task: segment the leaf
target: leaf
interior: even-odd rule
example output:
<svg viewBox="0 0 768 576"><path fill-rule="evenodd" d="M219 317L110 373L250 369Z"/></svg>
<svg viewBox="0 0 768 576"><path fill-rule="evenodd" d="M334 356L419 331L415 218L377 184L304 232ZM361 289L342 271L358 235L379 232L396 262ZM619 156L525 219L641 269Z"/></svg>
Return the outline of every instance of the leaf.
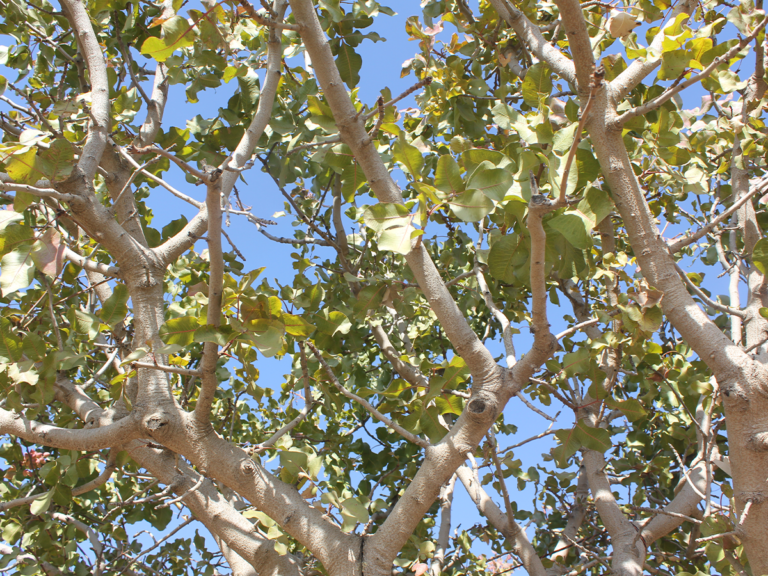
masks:
<svg viewBox="0 0 768 576"><path fill-rule="evenodd" d="M186 346L190 344L194 341L194 334L199 326L197 317L193 316L183 316L178 318L168 320L160 327L159 334L163 342L167 344L177 344L181 346Z"/></svg>
<svg viewBox="0 0 768 576"><path fill-rule="evenodd" d="M149 352L149 348L145 347L140 347L136 349L123 359L121 366L124 366L141 359L146 356Z"/></svg>
<svg viewBox="0 0 768 576"><path fill-rule="evenodd" d="M360 81L359 73L362 66L362 59L360 55L356 53L352 47L345 43L341 43L336 60L336 64L341 77L350 90L354 89Z"/></svg>
<svg viewBox="0 0 768 576"><path fill-rule="evenodd" d="M631 399L623 401L612 399L606 399L606 405L612 409L618 409L632 422L639 420L647 416L647 412L641 403L635 399Z"/></svg>
<svg viewBox="0 0 768 576"><path fill-rule="evenodd" d="M606 217L614 211L615 207L613 202L609 195L601 189L589 186L584 196L577 206L577 210L589 218L592 222L593 229Z"/></svg>
<svg viewBox="0 0 768 576"><path fill-rule="evenodd" d="M386 292L387 288L386 284L382 284L372 285L364 287L358 294L354 307L354 311L355 315L364 314L369 310L378 308L380 305Z"/></svg>
<svg viewBox="0 0 768 576"><path fill-rule="evenodd" d="M25 151L11 156L5 163L5 171L15 182L25 184L31 185L44 177L43 173L38 168L37 149L33 147Z"/></svg>
<svg viewBox="0 0 768 576"><path fill-rule="evenodd" d="M450 154L441 155L438 161L435 173L435 188L449 194L456 194L464 190L464 185L458 164Z"/></svg>
<svg viewBox="0 0 768 576"><path fill-rule="evenodd" d="M460 195L449 203L451 210L457 217L466 222L478 222L495 209L493 201L489 198L480 190L468 190Z"/></svg>
<svg viewBox="0 0 768 576"><path fill-rule="evenodd" d="M392 147L392 158L399 163L408 175L417 180L420 178L420 174L423 164L423 157L421 152L413 145L405 141L404 136L401 134Z"/></svg>
<svg viewBox="0 0 768 576"><path fill-rule="evenodd" d="M538 142L538 136L530 127L525 117L516 110L505 103L500 103L492 109L494 121L498 126L504 130L515 130L523 141L529 144L533 144Z"/></svg>
<svg viewBox="0 0 768 576"><path fill-rule="evenodd" d="M590 232L592 227L585 217L577 212L569 211L552 218L548 224L564 236L568 242L578 249L585 250L591 248L592 242Z"/></svg>
<svg viewBox="0 0 768 576"><path fill-rule="evenodd" d="M752 262L759 271L765 275L768 271L768 239L762 239L758 240L753 249L752 256Z"/></svg>
<svg viewBox="0 0 768 576"><path fill-rule="evenodd" d="M38 165L40 170L45 177L52 181L61 181L66 179L71 173L75 164L75 150L72 144L64 138L56 138L48 149L41 150L38 155Z"/></svg>
<svg viewBox="0 0 768 576"><path fill-rule="evenodd" d="M575 432L580 444L591 450L599 452L606 452L612 445L609 432L602 428L594 428L589 426L582 420L575 426Z"/></svg>
<svg viewBox="0 0 768 576"><path fill-rule="evenodd" d="M173 16L162 23L163 34L163 38L153 37L147 38L142 45L140 52L154 59L159 62L164 62L172 55L175 50L185 48L192 45L195 39L195 27L190 25L186 19L180 16Z"/></svg>
<svg viewBox="0 0 768 576"><path fill-rule="evenodd" d="M218 344L220 346L224 346L231 340L232 340L235 333L229 326L219 326L205 325L196 329L193 336L194 341L199 342L210 342Z"/></svg>
<svg viewBox="0 0 768 576"><path fill-rule="evenodd" d="M283 314L283 320L286 333L300 339L304 339L311 335L316 329L315 327L300 316L289 314Z"/></svg>
<svg viewBox="0 0 768 576"><path fill-rule="evenodd" d="M3 231L10 224L23 220L23 214L10 210L2 209L4 210L0 210L0 231Z"/></svg>
<svg viewBox="0 0 768 576"><path fill-rule="evenodd" d="M552 450L555 461L558 467L565 468L568 466L568 459L574 455L581 447L581 444L577 437L575 426L573 429L562 429L555 432L555 435L560 442L560 445Z"/></svg>
<svg viewBox="0 0 768 576"><path fill-rule="evenodd" d="M32 228L24 225L11 224L0 231L0 256L7 254L18 248L22 245L33 241L34 235Z"/></svg>
<svg viewBox="0 0 768 576"><path fill-rule="evenodd" d="M463 410L463 402L461 397L450 394L443 397L439 397L435 399L435 403L441 414L451 413L460 416Z"/></svg>
<svg viewBox="0 0 768 576"><path fill-rule="evenodd" d="M13 362L17 362L21 358L23 347L21 341L14 332L14 328L9 319L4 317L0 317L0 359L6 363Z"/></svg>
<svg viewBox="0 0 768 576"><path fill-rule="evenodd" d="M39 239L32 254L33 261L39 270L47 276L53 278L59 275L63 267L65 248L61 241L61 234L56 230L52 228L47 230Z"/></svg>
<svg viewBox="0 0 768 576"><path fill-rule="evenodd" d="M94 340L98 334L101 323L99 318L95 315L83 310L73 309L72 322L74 330L80 335L87 336L88 340Z"/></svg>
<svg viewBox="0 0 768 576"><path fill-rule="evenodd" d="M285 332L285 326L280 320L270 320L262 319L253 321L249 329L249 336L259 350L267 357L271 357L275 355L282 349L283 343L283 336Z"/></svg>
<svg viewBox="0 0 768 576"><path fill-rule="evenodd" d="M368 512L365 506L356 498L349 498L341 502L342 509L355 519L357 522L364 523L368 522L369 518Z"/></svg>
<svg viewBox="0 0 768 576"><path fill-rule="evenodd" d="M378 237L379 249L390 251L405 255L409 253L412 248L411 242L412 234L416 230L412 224L415 215L411 214L404 205L396 203L379 203L366 209L363 214L363 219L366 225L377 233Z"/></svg>
<svg viewBox="0 0 768 576"><path fill-rule="evenodd" d="M39 515L47 511L49 507L53 500L54 490L50 490L33 501L30 505L30 513L33 515Z"/></svg>
<svg viewBox="0 0 768 576"><path fill-rule="evenodd" d="M516 235L506 235L492 243L488 258L489 273L495 278L505 283L510 284L514 281L514 274L513 257L518 247L518 239Z"/></svg>
<svg viewBox="0 0 768 576"><path fill-rule="evenodd" d="M351 328L352 324L344 313L335 310L329 312L325 308L322 314L315 315L315 323L318 329L322 332L329 335L334 336L338 333L347 334Z"/></svg>
<svg viewBox="0 0 768 576"><path fill-rule="evenodd" d="M522 93L525 103L534 108L538 108L540 97L547 96L551 93L552 87L551 71L547 65L543 62L539 62L529 68L525 76L522 86Z"/></svg>
<svg viewBox="0 0 768 576"><path fill-rule="evenodd" d="M129 298L129 294L126 286L121 283L116 283L110 296L104 303L99 315L102 321L106 324L113 327L124 320L128 312L127 302Z"/></svg>
<svg viewBox="0 0 768 576"><path fill-rule="evenodd" d="M461 162L465 170L468 174L472 174L480 164L487 161L496 166L501 166L505 163L506 157L501 153L497 151L478 148L472 148L461 153Z"/></svg>
<svg viewBox="0 0 768 576"><path fill-rule="evenodd" d="M477 189L493 200L500 202L503 200L513 182L513 175L509 170L501 168L495 168L489 161L483 161L475 170L470 177L467 187L469 189Z"/></svg>
<svg viewBox="0 0 768 576"><path fill-rule="evenodd" d="M31 284L33 279L35 266L31 255L33 246L32 244L24 244L13 251L5 255L0 262L1 273L0 274L0 287L2 291L2 295L6 296L21 289L26 288Z"/></svg>
<svg viewBox="0 0 768 576"><path fill-rule="evenodd" d="M627 12L616 10L611 10L610 17L607 23L607 27L612 36L616 38L623 38L631 33L639 24L634 16Z"/></svg>
<svg viewBox="0 0 768 576"><path fill-rule="evenodd" d="M329 13L331 17L334 22L340 22L344 17L344 13L340 7L340 0L319 0L319 5Z"/></svg>

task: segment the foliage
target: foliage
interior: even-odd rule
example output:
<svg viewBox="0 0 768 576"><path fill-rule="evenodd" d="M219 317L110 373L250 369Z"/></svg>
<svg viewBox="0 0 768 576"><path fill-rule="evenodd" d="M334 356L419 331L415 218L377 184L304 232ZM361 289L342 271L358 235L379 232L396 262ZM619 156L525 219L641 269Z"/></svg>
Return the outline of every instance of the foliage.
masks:
<svg viewBox="0 0 768 576"><path fill-rule="evenodd" d="M734 493L731 426L764 431L764 416L727 414L720 391L757 385L733 367L765 358L767 245L764 201L765 97L762 4L640 2L629 6L589 2L578 8L587 32L567 30L569 0L553 3L429 0L405 25L417 51L401 73L414 80L417 108L401 110L386 87L378 103L360 101L361 44L383 40L373 29L394 12L374 0L320 0L314 9L333 57L296 64L311 41L295 1L283 27L284 2L255 13L245 0L186 7L179 1L89 0L86 17L107 65L103 87L77 23L78 0L53 4L1 0L2 111L0 246L0 396L2 400L2 568L25 574L212 574L227 563L241 575L243 558L268 573L360 573L330 562L345 533L362 536L401 574L505 573L521 564L531 573L624 573L710 574L765 567L761 546L761 495L750 509ZM226 219L292 247L294 278L284 285L267 279L268 256L252 271L237 251L221 252L221 205ZM294 230L292 238L275 237L265 217L244 206L249 168L269 174ZM236 85L233 96L214 113L160 126L167 86L179 84L192 104L205 92ZM441 522L449 522L454 472L466 456L470 497L488 493L482 521L439 537ZM170 192L201 212L156 229L150 200ZM340 119L332 86L320 87L333 64L358 115ZM625 549L643 548L638 571L618 567L620 522L635 529ZM549 47L577 63L572 75L506 15L519 12ZM273 357L291 361L279 388L259 378L260 362ZM489 394L499 403L487 425L473 421L469 402ZM131 421L137 432L87 445L80 437ZM214 552L199 533L172 531L193 518L226 544ZM374 154L402 189L387 197L367 155ZM502 408L516 394L554 421L544 434L519 401ZM610 129L629 155L627 166L599 146ZM523 463L519 446L533 436L544 447L542 456ZM89 174L87 152L102 128L107 145ZM133 535L144 528L173 538L152 547ZM374 539L415 513L404 536ZM308 537L283 511L291 509L318 533ZM108 94L108 125L99 127L99 93ZM701 104L677 88L699 79ZM559 344L545 347L548 306ZM237 541L227 529L246 521L251 537ZM250 485L238 475L255 461L260 471ZM367 132L366 139L349 140L349 124ZM277 64L279 82L256 72ZM28 421L57 427L48 438ZM676 518L663 533L656 518ZM85 433L60 440L59 429ZM452 452L430 461L436 447ZM206 203L192 198L204 187ZM672 516L658 513L673 501ZM302 507L285 495L299 493Z"/></svg>

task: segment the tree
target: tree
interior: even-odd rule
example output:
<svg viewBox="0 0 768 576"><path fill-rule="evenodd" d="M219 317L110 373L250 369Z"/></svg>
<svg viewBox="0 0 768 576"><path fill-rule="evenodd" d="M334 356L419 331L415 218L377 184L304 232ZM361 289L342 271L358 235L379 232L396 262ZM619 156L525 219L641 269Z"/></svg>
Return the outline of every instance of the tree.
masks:
<svg viewBox="0 0 768 576"><path fill-rule="evenodd" d="M764 15L761 2L644 1L631 6L561 0L554 3L428 0L406 26L419 51L402 69L415 85L398 98L385 89L376 104L359 101L360 44L380 36L366 30L393 12L375 1L276 0L257 9L246 0L212 3L184 11L180 0L157 3L122 0L2 1L0 32L14 40L0 55L19 80L0 79L3 100L0 188L7 209L0 211L0 372L3 479L3 565L25 574L211 574L226 561L234 574L357 575L502 573L522 566L529 574L768 574L768 319L765 148ZM278 285L247 269L236 247L224 251L222 220L295 247L293 283ZM269 221L242 204L249 169L271 175L295 227L293 238L274 236ZM236 94L214 115L175 127L163 122L171 83L185 86L187 100L231 82ZM451 503L458 479L485 518L483 523L451 534ZM147 198L170 193L197 213L154 230ZM275 356L293 360L279 392L259 380L259 361ZM505 408L515 397L554 422L543 433ZM547 436L557 445L524 467L513 450ZM128 531L144 521L164 537L145 548ZM210 553L202 537L175 530L202 522L220 548ZM531 507L515 496L511 478L536 488ZM415 93L419 111L398 111L397 102ZM563 310L563 332L554 334L548 319ZM172 525L174 508L192 512ZM305 51L305 66L285 60ZM698 86L702 105L689 105Z"/></svg>

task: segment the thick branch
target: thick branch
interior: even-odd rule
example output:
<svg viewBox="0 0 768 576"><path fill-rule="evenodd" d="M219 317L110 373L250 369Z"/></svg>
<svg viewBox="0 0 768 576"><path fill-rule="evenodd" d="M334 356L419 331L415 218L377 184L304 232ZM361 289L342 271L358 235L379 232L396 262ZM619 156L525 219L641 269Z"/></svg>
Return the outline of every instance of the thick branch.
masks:
<svg viewBox="0 0 768 576"><path fill-rule="evenodd" d="M457 469L456 474L480 512L487 518L489 523L502 533L512 546L513 550L521 559L527 572L532 576L546 576L546 572L542 563L524 531L516 522L514 518L510 518L493 502L469 467L462 465Z"/></svg>
<svg viewBox="0 0 768 576"><path fill-rule="evenodd" d="M65 429L29 420L17 413L0 409L0 433L11 434L40 445L79 451L94 451L121 445L128 440L138 437L141 433L136 422L129 418L122 419L112 424L100 428L90 429Z"/></svg>
<svg viewBox="0 0 768 576"><path fill-rule="evenodd" d="M109 86L104 55L93 28L88 14L83 3L78 0L62 0L62 6L76 34L79 46L88 68L91 87L91 107L90 114L91 120L86 141L81 154L78 166L83 173L87 182L91 182L95 174L107 141L108 132L110 124L109 103Z"/></svg>
<svg viewBox="0 0 768 576"><path fill-rule="evenodd" d="M330 49L311 3L306 0L293 0L291 4L295 18L301 27L301 34L312 60L316 75L328 101L343 140L351 149L379 201L389 203L403 203L402 196L399 188L393 180L366 131L364 124L350 100L336 66ZM407 262L456 351L466 362L476 379L483 380L497 369L492 356L472 330L442 281L434 264L422 243L417 243L405 258Z"/></svg>
<svg viewBox="0 0 768 576"><path fill-rule="evenodd" d="M548 63L556 73L570 83L576 84L576 72L573 62L564 55L544 38L540 29L529 20L521 11L506 0L489 0L497 12L515 32L520 39L538 59Z"/></svg>

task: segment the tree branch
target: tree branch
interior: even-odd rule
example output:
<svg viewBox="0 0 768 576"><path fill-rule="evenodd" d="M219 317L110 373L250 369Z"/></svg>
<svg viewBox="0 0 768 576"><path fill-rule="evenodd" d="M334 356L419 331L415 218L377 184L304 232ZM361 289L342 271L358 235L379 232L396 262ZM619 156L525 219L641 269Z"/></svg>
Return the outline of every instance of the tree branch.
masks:
<svg viewBox="0 0 768 576"><path fill-rule="evenodd" d="M493 502L471 470L466 465L462 465L456 471L457 476L462 483L481 514L487 518L489 523L503 534L513 548L517 550L528 574L532 576L546 576L546 571L541 561L522 528L518 525L514 519L503 513L499 507Z"/></svg>
<svg viewBox="0 0 768 576"><path fill-rule="evenodd" d="M490 0L495 10L515 32L520 39L538 59L548 63L557 74L568 82L576 84L576 72L573 62L564 55L544 38L540 29L529 20L521 11L506 0Z"/></svg>
<svg viewBox="0 0 768 576"><path fill-rule="evenodd" d="M78 0L62 0L61 4L73 29L75 30L78 43L88 68L91 87L91 108L90 113L91 121L78 165L82 171L87 182L92 182L106 145L110 121L109 86L104 55L93 28L88 14L83 3Z"/></svg>
<svg viewBox="0 0 768 576"><path fill-rule="evenodd" d="M611 127L615 129L619 129L629 120L638 116L644 115L662 105L684 89L706 78L720 65L724 62L728 62L732 58L747 45L752 42L768 23L768 17L764 17L762 21L749 36L743 39L724 54L716 58L698 74L692 76L688 79L665 90L662 94L643 104L629 110L614 120Z"/></svg>
<svg viewBox="0 0 768 576"><path fill-rule="evenodd" d="M674 254L683 248L695 242L709 233L733 214L755 195L760 194L768 190L768 176L764 176L752 182L748 192L735 202L727 209L710 222L695 232L687 234L682 238L668 243L670 253Z"/></svg>
<svg viewBox="0 0 768 576"><path fill-rule="evenodd" d="M362 406L375 418L410 442L426 449L430 446L429 442L404 429L404 428L389 418L382 414L368 402L364 399L356 395L348 390L341 384L331 368L324 359L320 353L311 342L307 341L306 343L320 363L326 374L337 389L346 397Z"/></svg>
<svg viewBox="0 0 768 576"><path fill-rule="evenodd" d="M136 422L129 418L123 419L103 427L92 429L68 429L56 427L30 420L17 413L0 409L0 434L12 434L30 442L51 447L82 451L94 451L121 445L127 441L140 436L140 431Z"/></svg>

